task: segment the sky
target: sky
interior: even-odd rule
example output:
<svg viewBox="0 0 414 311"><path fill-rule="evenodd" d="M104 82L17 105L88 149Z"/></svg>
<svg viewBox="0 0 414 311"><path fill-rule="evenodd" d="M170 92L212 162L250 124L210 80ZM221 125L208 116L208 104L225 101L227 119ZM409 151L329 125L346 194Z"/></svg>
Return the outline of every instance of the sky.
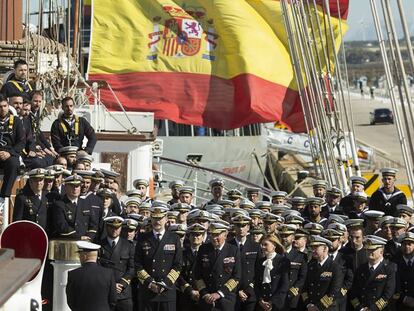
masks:
<svg viewBox="0 0 414 311"><path fill-rule="evenodd" d="M350 4L348 20L349 29L345 37L345 41L362 40L375 40L377 39L371 11L370 0L350 0ZM414 36L414 0L401 0L406 16L407 22L411 36ZM394 21L400 37L402 34L398 8L397 5L397 0L389 0L392 5L394 16ZM381 0L376 0L378 10L382 20Z"/></svg>

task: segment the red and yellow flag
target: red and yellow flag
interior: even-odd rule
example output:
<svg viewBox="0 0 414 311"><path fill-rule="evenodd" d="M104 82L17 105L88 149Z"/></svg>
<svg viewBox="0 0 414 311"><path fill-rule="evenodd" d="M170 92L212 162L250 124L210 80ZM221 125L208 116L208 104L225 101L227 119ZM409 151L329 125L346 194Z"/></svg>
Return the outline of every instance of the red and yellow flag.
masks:
<svg viewBox="0 0 414 311"><path fill-rule="evenodd" d="M156 119L168 119L180 123L223 129L231 129L254 123L279 121L296 131L304 131L305 127L292 65L289 53L289 48L279 0L168 0L100 0L93 3L93 14L89 79L106 80L110 85L127 111L154 111ZM108 90L103 90L100 96L109 109L117 109L116 103ZM332 23L340 44L339 19L332 17ZM347 7L340 12L347 11L348 0L339 0ZM324 14L321 10L320 15L323 22ZM337 0L330 0L336 7Z"/></svg>

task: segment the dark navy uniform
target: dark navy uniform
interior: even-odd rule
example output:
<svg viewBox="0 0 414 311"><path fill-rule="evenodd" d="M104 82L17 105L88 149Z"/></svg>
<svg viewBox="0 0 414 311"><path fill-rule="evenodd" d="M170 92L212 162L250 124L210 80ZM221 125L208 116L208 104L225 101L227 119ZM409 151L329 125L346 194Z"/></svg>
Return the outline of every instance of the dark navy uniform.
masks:
<svg viewBox="0 0 414 311"><path fill-rule="evenodd" d="M199 304L191 299L190 295L192 290L196 290L194 277L193 273L197 255L191 248L189 244L183 251L183 264L181 272L179 277L177 281L177 285L179 289L177 300L177 305L179 305L181 310L193 310Z"/></svg>
<svg viewBox="0 0 414 311"><path fill-rule="evenodd" d="M182 251L179 237L174 233L166 230L162 238L159 242L152 231L138 235L135 254L135 267L138 279L140 283L138 289L140 308L138 309L143 311L156 310L162 311L165 310L174 311L176 306L176 292L175 285L180 273L182 265ZM164 282L168 288L160 294L153 293L148 287L151 282Z"/></svg>
<svg viewBox="0 0 414 311"><path fill-rule="evenodd" d="M391 263L384 259L374 271L370 273L369 264L367 263L359 267L356 272L352 288L350 294L351 303L355 310L359 310L366 307L371 311L393 310L394 308L389 305L396 290L396 279L397 267L395 263Z"/></svg>
<svg viewBox="0 0 414 311"><path fill-rule="evenodd" d="M309 304L313 304L318 307L319 310L338 310L337 303L343 281L343 274L340 266L334 262L331 258L328 257L322 267L320 265L317 260L313 259L308 263L308 269L306 282L302 296L306 307Z"/></svg>
<svg viewBox="0 0 414 311"><path fill-rule="evenodd" d="M352 262L351 258L340 252L339 251L333 261L338 264L342 269L342 271L344 278L337 301L337 304L339 311L343 311L347 310L347 301L348 293L352 286L353 282L354 275L352 266Z"/></svg>
<svg viewBox="0 0 414 311"><path fill-rule="evenodd" d="M81 267L68 272L68 279L66 288L67 302L72 311L89 311L93 310L106 311L111 311L117 300L116 285L114 275L111 270L100 266L98 264L90 262L91 263L86 263Z"/></svg>
<svg viewBox="0 0 414 311"><path fill-rule="evenodd" d="M353 272L354 272L363 264L367 263L368 261L367 252L365 248L359 249L361 250L356 250L352 248L351 243L348 243L347 245L339 250L339 252L345 254L348 258L349 256L350 260Z"/></svg>
<svg viewBox="0 0 414 311"><path fill-rule="evenodd" d="M404 193L397 188L395 188L390 198L388 200L384 190L380 189L374 192L370 200L369 207L370 210L378 210L383 212L387 215L396 217L396 208L398 204L407 204L407 199Z"/></svg>
<svg viewBox="0 0 414 311"><path fill-rule="evenodd" d="M255 281L255 288L256 296L258 301L262 299L267 302L270 302L272 306L272 310L282 310L285 305L286 296L289 289L289 273L290 263L285 255L276 254L272 261L273 269L270 271L271 283L263 283L263 275L265 268L263 264L266 259L265 257L258 259L256 270Z"/></svg>
<svg viewBox="0 0 414 311"><path fill-rule="evenodd" d="M395 262L397 256L401 255L401 248L400 250L401 244L393 239L391 240L389 240L385 246L384 251L384 258L389 259L387 260Z"/></svg>
<svg viewBox="0 0 414 311"><path fill-rule="evenodd" d="M25 145L25 135L22 123L20 119L10 114L6 118L0 121L0 151L7 151L11 155L6 161L0 161L0 168L4 170L3 184L2 184L0 196L3 197L10 197L13 185L17 177L19 165L19 157Z"/></svg>
<svg viewBox="0 0 414 311"><path fill-rule="evenodd" d="M289 288L286 301L285 309L297 309L299 302L301 293L305 284L307 272L307 264L308 262L306 254L294 248L289 251L291 252L286 253L286 256L290 262L289 284Z"/></svg>
<svg viewBox="0 0 414 311"><path fill-rule="evenodd" d="M239 281L241 277L241 266L239 249L235 246L226 242L220 251L216 251L211 243L202 245L199 250L196 261L194 276L196 280L196 286L200 293L200 305L203 310L215 310L234 311L236 300L236 292ZM214 307L208 304L201 298L207 294L220 292L224 295L216 302Z"/></svg>
<svg viewBox="0 0 414 311"><path fill-rule="evenodd" d="M24 220L28 220L34 222L38 224L48 233L48 202L45 191L42 191L40 197L33 192L28 183L27 183L22 190L16 197L13 214L13 221Z"/></svg>
<svg viewBox="0 0 414 311"><path fill-rule="evenodd" d="M93 216L90 205L84 199L78 198L77 205L73 204L65 194L62 200L56 201L52 209L52 216L54 228L54 236L62 238L80 239L83 236L89 236L93 241L97 232L97 225Z"/></svg>
<svg viewBox="0 0 414 311"><path fill-rule="evenodd" d="M115 282L123 285L123 289L121 293L117 294L117 302L115 310L119 311L128 310L132 310L132 295L130 283L134 275L134 254L135 250L132 242L122 238L119 238L118 242L114 248L109 244L108 239L101 240L101 247L99 255L99 261L102 266L110 269L113 271Z"/></svg>
<svg viewBox="0 0 414 311"><path fill-rule="evenodd" d="M82 144L85 136L88 140L86 147L84 149L85 151L90 154L92 153L97 141L94 129L92 127L86 119L78 116L73 116L74 120L70 124L65 118L61 117L54 121L51 128L51 138L52 144L55 150L58 150L66 146L76 146L80 149L83 149Z"/></svg>
<svg viewBox="0 0 414 311"><path fill-rule="evenodd" d="M409 266L403 256L401 254L394 259L397 265L397 292L394 296L397 300L397 311L410 311L414 310L403 303L403 302L406 297L414 298L414 265Z"/></svg>
<svg viewBox="0 0 414 311"><path fill-rule="evenodd" d="M237 300L236 301L236 306L237 310L254 310L256 302L256 297L254 289L254 285L256 262L260 254L260 246L258 243L254 242L251 236L247 236L243 247L239 248L240 252L241 268L241 277L237 289L237 291L243 290L248 296L247 300L244 302L241 301L237 292L236 293ZM238 245L235 238L228 242L238 248Z"/></svg>

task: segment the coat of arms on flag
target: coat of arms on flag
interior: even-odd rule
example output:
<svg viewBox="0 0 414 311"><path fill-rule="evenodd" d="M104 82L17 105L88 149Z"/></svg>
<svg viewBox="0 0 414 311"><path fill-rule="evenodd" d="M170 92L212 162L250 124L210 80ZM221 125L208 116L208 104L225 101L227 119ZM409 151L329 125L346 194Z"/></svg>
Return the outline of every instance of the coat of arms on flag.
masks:
<svg viewBox="0 0 414 311"><path fill-rule="evenodd" d="M162 18L158 16L153 18L153 30L148 36L150 40L148 44L149 51L148 60L156 60L159 52L166 56L175 57L188 57L197 55L201 50L203 38L207 42L206 53L202 55L202 59L215 60L214 56L210 54L214 51L217 46L217 42L218 36L215 32L213 26L213 20L209 19L206 23L208 28L207 31L204 30L202 24L205 20L206 15L204 9L200 8L190 11L186 11L179 7L165 6L162 9L171 16L162 23Z"/></svg>

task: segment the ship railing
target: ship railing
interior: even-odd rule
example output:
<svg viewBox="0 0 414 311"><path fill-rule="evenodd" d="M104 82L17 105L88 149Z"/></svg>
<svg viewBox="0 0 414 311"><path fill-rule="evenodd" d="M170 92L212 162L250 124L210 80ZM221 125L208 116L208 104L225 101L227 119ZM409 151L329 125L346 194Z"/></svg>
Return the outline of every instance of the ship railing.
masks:
<svg viewBox="0 0 414 311"><path fill-rule="evenodd" d="M245 193L246 188L257 188L261 196L270 198L271 189L251 182L247 180L213 169L202 166L194 161L190 162L191 161L186 162L165 157L159 156L154 159L155 166L157 167L153 172L157 183L156 186L156 191L159 193L165 192L170 182L176 180L181 180L189 186L193 186L194 190L193 198L196 205L197 199L204 202L211 199L210 187L207 181L208 181L214 178L221 178L224 182L224 187L225 191L232 189L238 189L243 193ZM183 175L174 175L168 172L168 166L179 167L183 169Z"/></svg>

